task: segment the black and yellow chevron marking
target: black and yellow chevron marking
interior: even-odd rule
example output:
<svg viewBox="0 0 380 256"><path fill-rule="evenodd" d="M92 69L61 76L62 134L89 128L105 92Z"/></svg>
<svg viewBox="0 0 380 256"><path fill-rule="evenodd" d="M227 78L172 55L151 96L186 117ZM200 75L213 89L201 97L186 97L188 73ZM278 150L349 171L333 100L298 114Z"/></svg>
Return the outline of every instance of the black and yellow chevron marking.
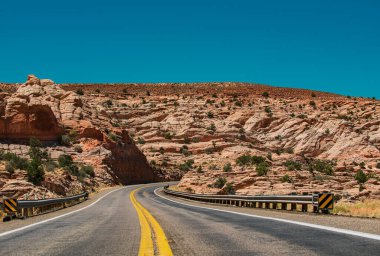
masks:
<svg viewBox="0 0 380 256"><path fill-rule="evenodd" d="M319 209L333 209L334 200L333 199L333 194L327 193L323 193L325 194L319 194L318 205Z"/></svg>
<svg viewBox="0 0 380 256"><path fill-rule="evenodd" d="M17 212L18 207L18 203L16 199L4 199L3 202L4 212L9 213L13 213Z"/></svg>

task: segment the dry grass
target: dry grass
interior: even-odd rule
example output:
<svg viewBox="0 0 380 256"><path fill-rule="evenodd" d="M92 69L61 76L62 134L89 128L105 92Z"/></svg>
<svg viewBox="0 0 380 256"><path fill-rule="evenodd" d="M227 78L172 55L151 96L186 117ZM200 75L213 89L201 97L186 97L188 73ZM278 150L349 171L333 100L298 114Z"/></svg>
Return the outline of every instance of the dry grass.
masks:
<svg viewBox="0 0 380 256"><path fill-rule="evenodd" d="M343 203L338 203L334 206L333 213L339 215L352 216L363 217L380 218L380 200L366 200L362 202L353 203L349 203L341 202Z"/></svg>

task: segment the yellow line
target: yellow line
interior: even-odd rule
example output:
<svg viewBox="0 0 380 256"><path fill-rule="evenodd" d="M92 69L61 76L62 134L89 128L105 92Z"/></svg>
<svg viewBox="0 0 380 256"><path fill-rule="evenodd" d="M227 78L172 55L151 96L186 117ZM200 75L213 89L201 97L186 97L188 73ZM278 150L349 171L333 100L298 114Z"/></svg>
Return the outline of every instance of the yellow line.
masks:
<svg viewBox="0 0 380 256"><path fill-rule="evenodd" d="M162 228L155 218L135 199L135 192L139 189L137 189L131 192L131 200L139 214L139 210L140 211L144 214L145 220L149 223L153 230L156 244L157 246L158 255L167 256L172 256L173 254L165 234ZM148 254L144 254L144 249L141 245L146 242L144 241L143 240L143 236L142 237L140 247L139 255L146 255ZM141 233L143 234L143 227L140 223L141 229ZM151 238L152 236L153 235L148 236ZM151 229L148 230L151 232ZM140 217L140 221L141 223L141 219ZM154 254L149 254L152 255Z"/></svg>
<svg viewBox="0 0 380 256"><path fill-rule="evenodd" d="M139 252L138 256L147 255L154 255L154 250L152 236L150 227L148 222L142 211L138 205L139 205L134 196L136 190L135 190L130 193L130 199L132 203L135 208L139 218L141 233L140 243Z"/></svg>

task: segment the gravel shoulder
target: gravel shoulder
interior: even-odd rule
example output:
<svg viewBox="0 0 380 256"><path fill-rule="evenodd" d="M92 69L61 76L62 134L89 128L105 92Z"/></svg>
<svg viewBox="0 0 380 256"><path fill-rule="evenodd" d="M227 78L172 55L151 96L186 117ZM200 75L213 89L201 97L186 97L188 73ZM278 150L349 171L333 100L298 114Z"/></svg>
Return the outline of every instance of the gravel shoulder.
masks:
<svg viewBox="0 0 380 256"><path fill-rule="evenodd" d="M225 210L242 213L256 215L265 217L269 217L301 222L332 227L349 230L368 233L380 235L380 219L370 218L364 218L352 217L333 215L327 215L311 213L293 212L277 210L259 209L217 205L213 204L194 201L176 197L166 194L159 190L158 192L160 195L175 201L195 206L201 206L216 209Z"/></svg>
<svg viewBox="0 0 380 256"><path fill-rule="evenodd" d="M28 218L23 220L19 219L15 219L11 221L7 222L0 222L0 233L1 233L26 226L32 224L45 220L71 212L82 208L87 206L91 204L101 197L110 192L118 189L122 186L117 186L113 187L108 187L100 189L100 190L90 194L89 199L81 203L75 205L71 207L66 208L56 211L36 216Z"/></svg>

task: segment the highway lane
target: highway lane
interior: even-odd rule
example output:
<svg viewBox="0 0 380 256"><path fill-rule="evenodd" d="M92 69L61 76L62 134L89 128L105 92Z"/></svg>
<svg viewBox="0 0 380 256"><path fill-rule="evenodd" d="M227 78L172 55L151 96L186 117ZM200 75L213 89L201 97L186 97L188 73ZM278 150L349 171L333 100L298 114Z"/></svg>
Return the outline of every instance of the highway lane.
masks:
<svg viewBox="0 0 380 256"><path fill-rule="evenodd" d="M4 236L0 236L0 255L137 255L140 242L140 231L139 220L135 210L131 203L129 196L130 192L137 187L131 186L123 188L112 193L102 199L94 205L81 211L14 233Z"/></svg>
<svg viewBox="0 0 380 256"><path fill-rule="evenodd" d="M136 197L152 214L164 229L171 245L174 255L378 255L380 248L380 241L373 240L334 232L270 220L266 220L223 212L214 211L178 204L158 197L153 193L156 186L139 190Z"/></svg>
<svg viewBox="0 0 380 256"><path fill-rule="evenodd" d="M149 244L149 239L140 239L141 230L140 221L144 220L148 213L153 216L146 218L148 225L147 229L155 230L162 227L162 231L157 231L153 237L154 244L159 244L160 238L165 234L174 255L344 255L377 255L380 250L380 241L374 240L286 223L223 212L183 205L163 199L154 194L154 190L164 184L128 186L113 192L90 207L63 217L6 235L0 235L0 255L137 255L145 245ZM159 253L159 245L150 250Z"/></svg>

